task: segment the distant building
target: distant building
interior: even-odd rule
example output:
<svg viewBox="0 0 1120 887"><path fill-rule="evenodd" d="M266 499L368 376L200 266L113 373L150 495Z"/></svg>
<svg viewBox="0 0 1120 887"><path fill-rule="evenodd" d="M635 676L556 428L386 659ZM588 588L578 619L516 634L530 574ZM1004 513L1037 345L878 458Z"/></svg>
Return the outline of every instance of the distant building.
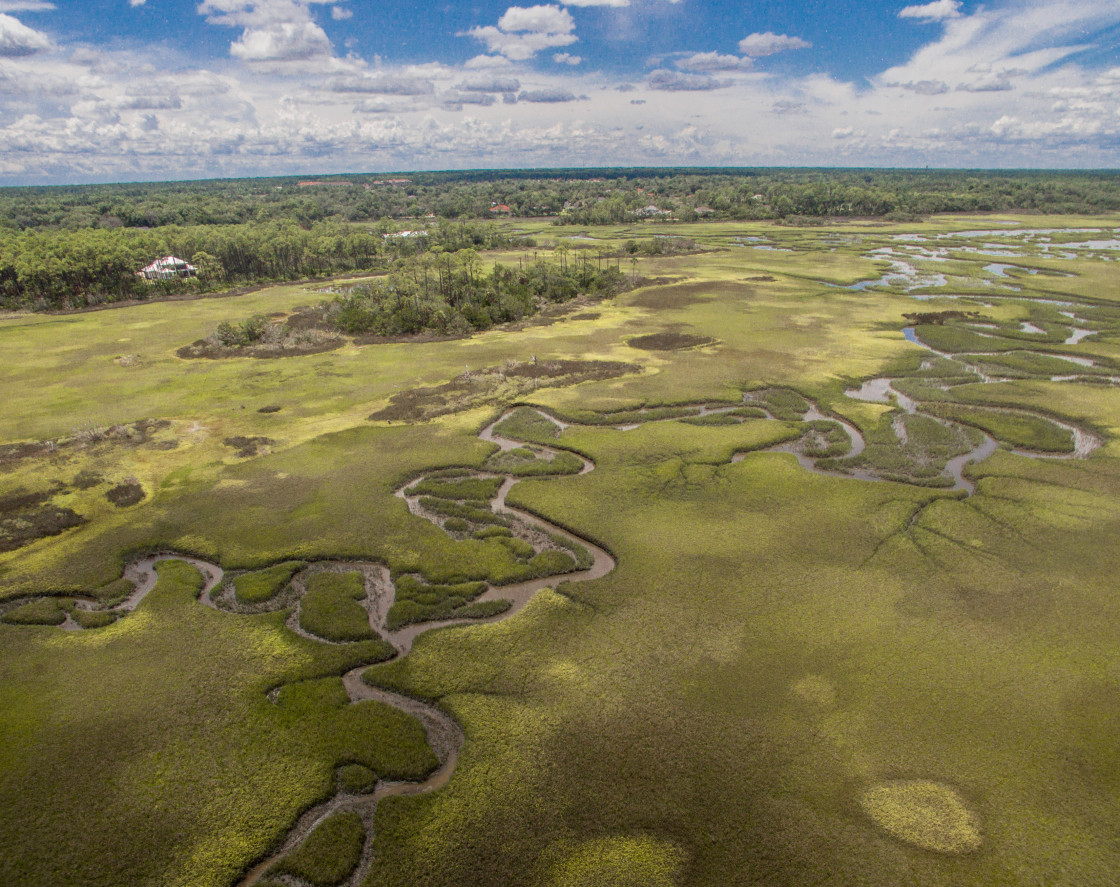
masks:
<svg viewBox="0 0 1120 887"><path fill-rule="evenodd" d="M703 206L697 206L694 211L697 216L706 216L714 213L715 211L711 207Z"/></svg>
<svg viewBox="0 0 1120 887"><path fill-rule="evenodd" d="M326 186L350 186L352 183L348 181L338 180L327 181L309 180L307 181L299 181L296 186L300 188Z"/></svg>
<svg viewBox="0 0 1120 887"><path fill-rule="evenodd" d="M634 215L647 217L664 216L672 215L670 210L664 210L652 204L635 211Z"/></svg>
<svg viewBox="0 0 1120 887"><path fill-rule="evenodd" d="M495 204L491 206L490 212L496 214L511 214L512 212L511 208L505 204Z"/></svg>
<svg viewBox="0 0 1120 887"><path fill-rule="evenodd" d="M189 278L197 276L197 268L181 259L171 256L167 256L157 260L137 273L137 276L150 282L180 278Z"/></svg>

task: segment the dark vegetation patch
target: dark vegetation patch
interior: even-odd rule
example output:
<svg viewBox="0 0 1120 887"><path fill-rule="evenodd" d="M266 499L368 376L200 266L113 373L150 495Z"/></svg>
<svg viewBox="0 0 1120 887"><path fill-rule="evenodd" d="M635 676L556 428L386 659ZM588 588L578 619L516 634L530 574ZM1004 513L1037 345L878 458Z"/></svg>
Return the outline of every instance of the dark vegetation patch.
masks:
<svg viewBox="0 0 1120 887"><path fill-rule="evenodd" d="M630 339L627 344L635 348L652 351L659 350L678 350L715 344L716 340L710 337L699 336L676 332L666 332L650 334Z"/></svg>
<svg viewBox="0 0 1120 887"><path fill-rule="evenodd" d="M52 440L16 443L0 445L0 470L14 466L24 460L70 454L74 452L103 452L114 446L134 446L149 445L166 449L168 442L154 440L157 433L171 427L169 420L145 419L134 422L109 426L89 426L81 428L71 435Z"/></svg>
<svg viewBox="0 0 1120 887"><path fill-rule="evenodd" d="M704 303L710 301L713 287L719 285L708 282L693 282L645 290L630 299L630 304L639 307L658 310L686 308L692 305Z"/></svg>
<svg viewBox="0 0 1120 887"><path fill-rule="evenodd" d="M774 282L778 279L771 275L757 275L742 279L746 282L756 282L760 283L767 282Z"/></svg>
<svg viewBox="0 0 1120 887"><path fill-rule="evenodd" d="M75 477L71 484L75 489L82 490L88 490L105 482L104 478L96 473L87 469L83 469Z"/></svg>
<svg viewBox="0 0 1120 887"><path fill-rule="evenodd" d="M282 410L284 408L279 405L268 405L270 406L265 406L258 409L257 413L267 414L276 413Z"/></svg>
<svg viewBox="0 0 1120 887"><path fill-rule="evenodd" d="M117 507L122 508L138 504L144 500L146 494L141 484L135 481L128 481L111 488L106 494L107 500Z"/></svg>
<svg viewBox="0 0 1120 887"><path fill-rule="evenodd" d="M223 439L224 444L237 450L236 455L243 458L253 457L267 452L267 448L275 445L276 441L266 437L256 437L236 436Z"/></svg>
<svg viewBox="0 0 1120 887"><path fill-rule="evenodd" d="M307 590L301 601L299 623L304 630L325 640L337 642L349 642L373 638L377 636L369 624L369 615L359 602L366 598L363 574L356 572L339 573L324 572L311 575L306 581Z"/></svg>
<svg viewBox="0 0 1120 887"><path fill-rule="evenodd" d="M292 875L317 887L334 887L344 882L358 866L366 838L366 832L360 815L352 811L335 813L317 826L301 845L271 870L276 873Z"/></svg>
<svg viewBox="0 0 1120 887"><path fill-rule="evenodd" d="M574 320L598 320L602 315L598 312L582 312L571 315L569 319Z"/></svg>
<svg viewBox="0 0 1120 887"><path fill-rule="evenodd" d="M50 491L42 492L17 491L0 498L0 552L12 551L42 538L59 535L66 530L84 524L87 520L70 508L59 507L49 502L58 489L53 487Z"/></svg>
<svg viewBox="0 0 1120 887"><path fill-rule="evenodd" d="M491 367L464 374L442 385L412 389L393 395L387 406L369 416L369 420L400 420L416 422L490 403L508 402L542 387L563 387L587 381L614 378L628 373L639 372L641 368L634 364L612 361L555 360L551 361L509 362L501 367Z"/></svg>

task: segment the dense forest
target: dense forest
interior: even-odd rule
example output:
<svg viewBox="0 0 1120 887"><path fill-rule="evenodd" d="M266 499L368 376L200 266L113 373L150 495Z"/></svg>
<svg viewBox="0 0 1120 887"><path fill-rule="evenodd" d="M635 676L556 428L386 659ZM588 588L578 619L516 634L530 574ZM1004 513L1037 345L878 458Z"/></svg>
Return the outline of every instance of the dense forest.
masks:
<svg viewBox="0 0 1120 887"><path fill-rule="evenodd" d="M213 291L249 284L391 269L395 261L416 253L498 248L514 244L508 236L473 220L501 217L549 217L559 224L615 224L650 219L693 221L707 219L810 221L838 217L913 218L941 212L1024 211L1051 213L1094 213L1120 210L1120 172L761 169L640 169L492 171L336 176L317 179L284 178L0 189L0 309L74 308L185 291ZM137 278L136 272L158 257L174 254L198 267L197 277L150 283Z"/></svg>
<svg viewBox="0 0 1120 887"><path fill-rule="evenodd" d="M341 287L341 291L315 307L300 309L282 321L254 315L238 323L222 322L212 335L180 350L181 357L222 357L236 354L262 357L319 351L340 345L343 334L362 340L429 334L444 336L463 335L531 317L552 306L567 304L579 297L598 299L613 297L633 283L622 270L621 257L611 260L560 250L555 261L540 259L510 267L497 262L484 274L478 253L471 248L452 253L422 253L397 261L392 272L375 281Z"/></svg>

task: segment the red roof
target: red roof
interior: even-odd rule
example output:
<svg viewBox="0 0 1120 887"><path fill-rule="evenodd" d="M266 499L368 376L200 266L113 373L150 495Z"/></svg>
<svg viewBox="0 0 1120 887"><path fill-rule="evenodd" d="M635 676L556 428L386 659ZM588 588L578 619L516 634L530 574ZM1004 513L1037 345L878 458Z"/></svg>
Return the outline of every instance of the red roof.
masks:
<svg viewBox="0 0 1120 887"><path fill-rule="evenodd" d="M490 211L493 213L511 213L512 211L508 205L504 204L496 204L491 207Z"/></svg>

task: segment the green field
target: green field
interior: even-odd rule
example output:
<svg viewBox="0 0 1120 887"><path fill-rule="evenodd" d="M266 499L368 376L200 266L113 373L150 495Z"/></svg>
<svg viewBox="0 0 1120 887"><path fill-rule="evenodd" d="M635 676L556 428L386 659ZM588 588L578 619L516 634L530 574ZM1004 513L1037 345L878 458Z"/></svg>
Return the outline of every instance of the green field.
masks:
<svg viewBox="0 0 1120 887"><path fill-rule="evenodd" d="M702 251L622 262L631 289L542 319L462 338L358 344L306 356L185 360L175 352L219 325L319 303L317 287L281 286L242 296L138 305L81 314L0 317L0 670L0 883L63 887L230 887L259 865L260 884L465 885L916 885L1108 885L1120 867L1120 676L1115 669L1117 538L1120 526L1120 315L1112 254L1044 255L1037 244L986 229L1120 226L1120 220L1001 216L789 227L768 223L639 223L594 231L520 221L502 223L575 252L666 233L694 238ZM210 599L198 570L179 559L159 563L154 589L130 611L127 565L156 551L195 556L228 572ZM430 791L376 794L397 780L418 787L444 767L444 741L393 693L458 724L464 734L449 780ZM1006 281L985 269L992 257L969 251L994 242L1017 253ZM874 378L913 400L847 396ZM901 234L948 247L940 262L912 252ZM303 833L300 817L334 798L346 803ZM916 275L881 281L886 247ZM595 546L614 557L614 569L588 581ZM501 598L538 579L524 610ZM478 433L519 405L495 430L506 450ZM399 632L418 633L403 655ZM508 487L507 512L491 504Z"/></svg>

